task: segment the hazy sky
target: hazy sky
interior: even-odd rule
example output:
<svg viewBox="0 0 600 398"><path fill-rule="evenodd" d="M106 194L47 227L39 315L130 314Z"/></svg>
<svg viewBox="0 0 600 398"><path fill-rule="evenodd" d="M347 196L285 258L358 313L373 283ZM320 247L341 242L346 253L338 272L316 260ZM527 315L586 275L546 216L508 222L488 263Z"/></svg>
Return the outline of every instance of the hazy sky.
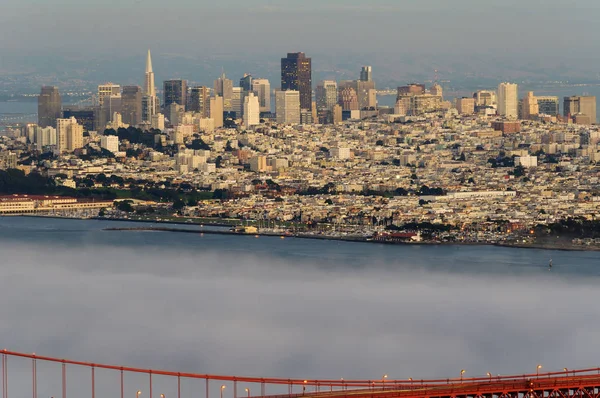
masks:
<svg viewBox="0 0 600 398"><path fill-rule="evenodd" d="M197 69L208 61L211 75L221 68L210 60L258 61L266 68L275 67L279 57L289 51L305 51L314 58L315 68L322 72L343 70L345 65L373 64L385 78L402 78L438 68L447 78L474 65L476 73L486 75L499 73L521 75L550 73L592 73L600 53L599 31L600 3L596 0L489 0L376 0L368 1L346 0L257 0L253 1L159 0L4 0L0 21L0 45L6 67L13 66L11 56L53 52L77 57L100 56L101 63L116 62L124 55L141 57L149 46L157 56L172 60L173 75L188 62Z"/></svg>

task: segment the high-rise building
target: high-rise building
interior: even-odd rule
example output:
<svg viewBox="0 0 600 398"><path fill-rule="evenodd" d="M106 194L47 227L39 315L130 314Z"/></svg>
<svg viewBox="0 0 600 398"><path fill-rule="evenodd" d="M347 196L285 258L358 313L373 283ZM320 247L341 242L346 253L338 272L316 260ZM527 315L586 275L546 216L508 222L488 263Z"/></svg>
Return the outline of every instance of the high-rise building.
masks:
<svg viewBox="0 0 600 398"><path fill-rule="evenodd" d="M163 85L163 89L164 97L163 105L165 109L170 105L174 103L184 106L184 108L187 103L187 81L180 79L173 80L168 80L164 81Z"/></svg>
<svg viewBox="0 0 600 398"><path fill-rule="evenodd" d="M462 97L464 98L460 98L456 99L456 108L459 114L464 115L470 115L474 113L475 107L475 100L474 98L470 98Z"/></svg>
<svg viewBox="0 0 600 398"><path fill-rule="evenodd" d="M244 75L240 80L239 86L246 92L248 92L252 91L253 83L253 77L249 74L244 74Z"/></svg>
<svg viewBox="0 0 600 398"><path fill-rule="evenodd" d="M144 89L142 99L142 121L148 124L152 124L152 117L158 113L160 107L158 98L156 96L154 73L153 71L150 50L148 50L147 57L145 74Z"/></svg>
<svg viewBox="0 0 600 398"><path fill-rule="evenodd" d="M343 111L359 110L358 98L355 90L351 87L347 87L340 90L339 97L339 104L342 108Z"/></svg>
<svg viewBox="0 0 600 398"><path fill-rule="evenodd" d="M537 96L539 114L543 114L553 116L559 116L559 98L555 96Z"/></svg>
<svg viewBox="0 0 600 398"><path fill-rule="evenodd" d="M485 90L481 90L474 93L473 96L475 100L475 107L492 107L497 105L497 100L496 93L493 91Z"/></svg>
<svg viewBox="0 0 600 398"><path fill-rule="evenodd" d="M523 100L521 104L521 119L528 120L533 119L538 117L539 111L538 99L533 94L533 92L529 91Z"/></svg>
<svg viewBox="0 0 600 398"><path fill-rule="evenodd" d="M95 107L84 107L82 108L74 106L66 106L62 113L62 119L69 119L73 117L77 120L77 123L82 125L85 131L94 131L99 127L97 126L98 120L98 109Z"/></svg>
<svg viewBox="0 0 600 398"><path fill-rule="evenodd" d="M233 83L231 79L227 79L224 71L221 76L214 82L214 86L215 94L221 96L223 99L223 111L231 111L232 107L231 102L233 94Z"/></svg>
<svg viewBox="0 0 600 398"><path fill-rule="evenodd" d="M83 147L83 126L79 125L74 117L67 119L57 119L57 153L72 152L76 149Z"/></svg>
<svg viewBox="0 0 600 398"><path fill-rule="evenodd" d="M252 79L252 90L259 100L260 112L271 112L271 92L270 83L268 79Z"/></svg>
<svg viewBox="0 0 600 398"><path fill-rule="evenodd" d="M276 122L282 124L299 124L301 120L300 115L300 95L299 91L293 90L289 90L285 91L276 91Z"/></svg>
<svg viewBox="0 0 600 398"><path fill-rule="evenodd" d="M100 144L101 148L105 149L113 153L115 153L119 151L119 141L118 136L112 135L101 136L101 142Z"/></svg>
<svg viewBox="0 0 600 398"><path fill-rule="evenodd" d="M190 95L189 106L188 111L199 113L201 117L205 118L209 117L210 113L210 88L201 86L191 88Z"/></svg>
<svg viewBox="0 0 600 398"><path fill-rule="evenodd" d="M371 82L372 80L372 67L370 66L363 66L361 70L360 76L360 80L364 82Z"/></svg>
<svg viewBox="0 0 600 398"><path fill-rule="evenodd" d="M430 89L430 94L433 95L438 96L443 98L443 90L441 86L439 84L435 83Z"/></svg>
<svg viewBox="0 0 600 398"><path fill-rule="evenodd" d="M57 146L57 132L55 128L49 126L44 128L38 126L35 130L35 136L34 141L35 139L36 149L41 151L44 147L51 146Z"/></svg>
<svg viewBox="0 0 600 398"><path fill-rule="evenodd" d="M120 93L113 95L107 95L103 97L102 106L101 104L99 111L98 124L97 128L101 131L105 129L107 124L112 123L112 117L115 112L121 113L122 103L122 98Z"/></svg>
<svg viewBox="0 0 600 398"><path fill-rule="evenodd" d="M112 96L120 96L121 92L121 88L120 85L109 82L98 86L98 94L97 92L99 106L102 107L104 103L104 98Z"/></svg>
<svg viewBox="0 0 600 398"><path fill-rule="evenodd" d="M38 97L38 125L41 127L47 127L49 126L56 127L56 120L61 117L61 98L57 87L51 86L43 86Z"/></svg>
<svg viewBox="0 0 600 398"><path fill-rule="evenodd" d="M244 100L243 123L245 128L256 125L260 124L260 109L258 97L253 94L255 93L251 92L245 96Z"/></svg>
<svg viewBox="0 0 600 398"><path fill-rule="evenodd" d="M498 107L498 114L505 117L514 119L518 118L518 84L503 82L498 85L497 95Z"/></svg>
<svg viewBox="0 0 600 398"><path fill-rule="evenodd" d="M592 124L596 123L596 96L572 96L570 97L564 97L564 103L563 108L564 116L574 118L575 122L581 124Z"/></svg>
<svg viewBox="0 0 600 398"><path fill-rule="evenodd" d="M136 126L142 122L142 89L138 86L124 86L122 90L121 99L121 111L123 122L130 125Z"/></svg>
<svg viewBox="0 0 600 398"><path fill-rule="evenodd" d="M304 53L300 52L298 53L288 53L286 58L281 58L281 90L284 91L291 90L300 92L300 107L303 109L311 109L312 97L312 85L311 58L307 58Z"/></svg>
<svg viewBox="0 0 600 398"><path fill-rule="evenodd" d="M224 112L223 97L217 95L210 99L210 116L214 121L214 127L217 128L223 127L223 114Z"/></svg>
<svg viewBox="0 0 600 398"><path fill-rule="evenodd" d="M317 109L322 110L333 110L333 108L338 101L338 91L337 82L332 80L323 80L317 85L316 90L316 101Z"/></svg>
<svg viewBox="0 0 600 398"><path fill-rule="evenodd" d="M234 112L237 119L241 119L243 117L244 103L245 91L240 87L233 87L232 91L231 104L231 112Z"/></svg>
<svg viewBox="0 0 600 398"><path fill-rule="evenodd" d="M333 124L337 125L338 124L342 123L343 119L342 108L339 104L337 104L333 107L332 114Z"/></svg>

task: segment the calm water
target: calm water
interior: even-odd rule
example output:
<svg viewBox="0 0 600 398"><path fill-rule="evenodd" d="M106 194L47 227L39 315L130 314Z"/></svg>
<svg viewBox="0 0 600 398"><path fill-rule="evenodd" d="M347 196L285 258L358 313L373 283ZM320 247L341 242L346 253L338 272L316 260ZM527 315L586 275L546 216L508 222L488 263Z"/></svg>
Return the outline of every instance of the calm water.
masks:
<svg viewBox="0 0 600 398"><path fill-rule="evenodd" d="M534 372L538 362L547 370L597 366L600 349L597 344L600 313L597 303L600 298L600 253L546 251L475 246L398 246L309 240L170 233L102 231L107 226L140 226L132 223L24 218L0 218L0 342L8 349L61 357L181 371L307 378L377 378L386 372L391 378L452 377L464 368L474 375ZM52 376L37 389L56 396ZM548 259L553 258L554 269L547 270ZM18 378L18 365L13 363L14 378Z"/></svg>

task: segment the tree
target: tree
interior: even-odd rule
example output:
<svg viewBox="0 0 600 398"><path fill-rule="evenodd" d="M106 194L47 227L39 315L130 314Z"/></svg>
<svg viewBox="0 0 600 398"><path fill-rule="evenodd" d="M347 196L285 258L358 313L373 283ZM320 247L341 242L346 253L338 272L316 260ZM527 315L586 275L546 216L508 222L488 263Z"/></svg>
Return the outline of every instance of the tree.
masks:
<svg viewBox="0 0 600 398"><path fill-rule="evenodd" d="M325 201L325 204L329 205L333 205L333 201L329 198Z"/></svg>
<svg viewBox="0 0 600 398"><path fill-rule="evenodd" d="M134 211L134 209L132 205L133 201L129 200L122 200L124 201L119 201L116 205L117 209L121 211L129 213Z"/></svg>
<svg viewBox="0 0 600 398"><path fill-rule="evenodd" d="M179 199L178 199L173 203L172 208L177 211L178 211L182 210L185 206L185 202L183 200Z"/></svg>

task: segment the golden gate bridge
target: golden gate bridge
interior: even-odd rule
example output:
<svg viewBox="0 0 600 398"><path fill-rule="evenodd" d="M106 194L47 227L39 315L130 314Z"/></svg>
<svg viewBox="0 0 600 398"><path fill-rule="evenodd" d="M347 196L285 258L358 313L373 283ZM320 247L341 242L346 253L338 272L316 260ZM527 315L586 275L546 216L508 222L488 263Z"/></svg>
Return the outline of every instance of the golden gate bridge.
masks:
<svg viewBox="0 0 600 398"><path fill-rule="evenodd" d="M63 398L67 398L69 376L77 368L76 382L85 382L91 398L96 398L99 369L103 371L102 382L111 384L118 393L110 398L125 398L126 375L137 374L147 378L145 382L137 381L133 387L137 398L144 393L144 398L166 398L164 393L157 394L153 377L166 377L173 384L177 398L182 398L182 380L195 380L203 382L205 389L194 387L192 396L200 398L210 398L211 394L224 398L297 398L301 397L362 398L393 398L397 397L418 398L600 398L600 368L572 370L565 368L559 372L540 372L541 364L534 374L493 376L489 371L485 377L463 377L466 370L461 370L460 377L441 379L388 379L387 374L378 380L356 379L306 379L232 376L178 372L93 363L4 350L0 350L2 379L2 398L13 398L12 389L19 391L13 396L26 397L30 392L32 398L38 398L38 367L40 363L52 364L61 371L46 371L53 374L54 384L58 385ZM14 381L9 369L16 362L20 363L20 370ZM79 388L75 396L79 398L87 394ZM217 392L210 389L211 383L218 382ZM81 370L89 375L83 380ZM23 368L23 361L27 361L31 364ZM258 390L261 394L252 394Z"/></svg>

